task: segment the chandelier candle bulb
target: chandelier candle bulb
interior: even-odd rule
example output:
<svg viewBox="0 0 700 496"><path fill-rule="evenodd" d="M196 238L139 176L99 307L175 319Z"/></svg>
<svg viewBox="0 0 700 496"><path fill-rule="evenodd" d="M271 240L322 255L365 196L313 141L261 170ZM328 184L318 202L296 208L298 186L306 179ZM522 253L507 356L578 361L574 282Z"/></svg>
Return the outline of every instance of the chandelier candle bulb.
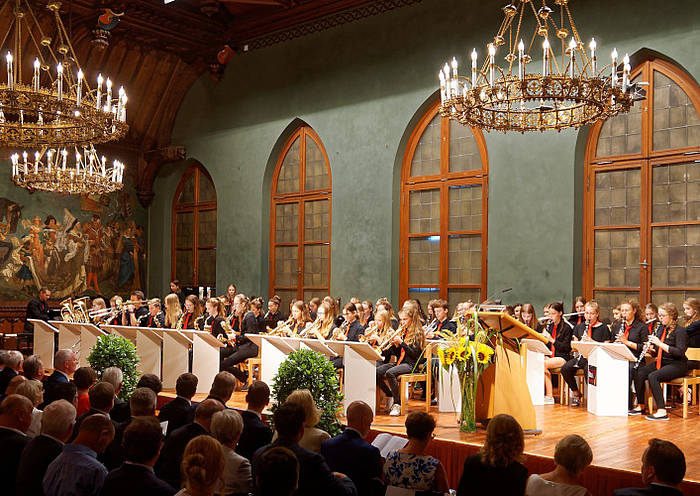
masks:
<svg viewBox="0 0 700 496"><path fill-rule="evenodd" d="M58 100L61 101L63 96L63 67L61 63L59 62L57 66L57 90Z"/></svg>
<svg viewBox="0 0 700 496"><path fill-rule="evenodd" d="M495 59L496 49L495 44L491 43L488 48L489 54L489 78L490 86L493 86L495 75Z"/></svg>
<svg viewBox="0 0 700 496"><path fill-rule="evenodd" d="M550 46L549 42L547 38L546 37L543 43L543 67L542 76L546 78L548 70L548 66L549 50Z"/></svg>
<svg viewBox="0 0 700 496"><path fill-rule="evenodd" d="M440 88L441 96L441 103L445 103L444 102L446 98L445 77L444 74L442 70L440 70L439 73Z"/></svg>
<svg viewBox="0 0 700 496"><path fill-rule="evenodd" d="M107 78L106 83L107 90L106 97L105 108L107 112L111 112L112 100L112 82L110 78Z"/></svg>
<svg viewBox="0 0 700 496"><path fill-rule="evenodd" d="M524 75L524 70L523 72L524 65L523 61L524 53L524 44L522 39L521 39L518 45L518 62L519 78L522 82Z"/></svg>
<svg viewBox="0 0 700 496"><path fill-rule="evenodd" d="M630 59L627 53L623 59L623 70L622 89L622 93L626 92L629 85L629 78L631 69L630 64Z"/></svg>
<svg viewBox="0 0 700 496"><path fill-rule="evenodd" d="M121 122L126 122L126 107L128 99L126 93L124 93L123 100L122 109L122 113L120 117Z"/></svg>
<svg viewBox="0 0 700 496"><path fill-rule="evenodd" d="M33 81L33 90L38 93L40 89L40 62L38 58L36 58L33 64L34 68Z"/></svg>
<svg viewBox="0 0 700 496"><path fill-rule="evenodd" d="M64 148L62 151L62 170L65 174L66 169L67 157L67 152Z"/></svg>
<svg viewBox="0 0 700 496"><path fill-rule="evenodd" d="M28 163L27 161L28 155L26 151L24 151L23 154L23 159L24 171L25 175L27 174L28 170Z"/></svg>
<svg viewBox="0 0 700 496"><path fill-rule="evenodd" d="M51 173L52 163L52 150L48 150L47 153L47 170L49 174Z"/></svg>
<svg viewBox="0 0 700 496"><path fill-rule="evenodd" d="M477 86L477 59L478 57L476 49L474 48L471 54L472 68L472 86L473 88Z"/></svg>
<svg viewBox="0 0 700 496"><path fill-rule="evenodd" d="M13 64L13 59L12 54L8 51L6 56L7 68L7 85L9 90L13 90L14 88Z"/></svg>
<svg viewBox="0 0 700 496"><path fill-rule="evenodd" d="M97 78L96 100L96 110L100 111L101 105L101 96L102 91L103 77L100 72Z"/></svg>
<svg viewBox="0 0 700 496"><path fill-rule="evenodd" d="M36 151L34 155L35 160L34 163L34 173L37 174L38 174L39 170L38 171L39 165L39 161L40 155L38 151Z"/></svg>
<svg viewBox="0 0 700 496"><path fill-rule="evenodd" d="M569 44L570 56L570 67L569 76L572 80L574 78L575 56L575 52L577 45L577 43L573 37L572 38Z"/></svg>
<svg viewBox="0 0 700 496"><path fill-rule="evenodd" d="M76 106L80 107L81 106L82 94L82 84L84 75L83 74L82 70L79 70L77 74L76 100Z"/></svg>
<svg viewBox="0 0 700 496"><path fill-rule="evenodd" d="M596 42L594 38L592 38L590 43L589 45L591 56L591 68L592 76L595 77L597 72L596 45L597 47Z"/></svg>
<svg viewBox="0 0 700 496"><path fill-rule="evenodd" d="M617 86L618 77L617 72L617 65L618 53L616 49L613 49L612 53L611 54L612 61L611 78L611 85L613 88Z"/></svg>

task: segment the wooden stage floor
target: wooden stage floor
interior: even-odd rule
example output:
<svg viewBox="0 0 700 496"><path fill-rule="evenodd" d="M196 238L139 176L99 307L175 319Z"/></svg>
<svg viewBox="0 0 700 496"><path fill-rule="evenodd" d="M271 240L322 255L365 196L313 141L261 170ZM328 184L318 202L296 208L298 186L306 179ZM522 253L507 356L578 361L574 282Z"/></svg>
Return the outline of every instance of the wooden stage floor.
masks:
<svg viewBox="0 0 700 496"><path fill-rule="evenodd" d="M691 407L688 419L682 419L680 407L669 411L671 419L666 422L654 422L645 420L643 416L617 418L613 417L599 417L588 413L585 407L574 407L552 405L535 407L538 427L543 434L525 438L525 454L551 458L557 441L567 434L576 433L584 437L590 444L594 453L593 466L639 473L641 465L641 457L649 439L654 437L671 441L683 450L687 462L686 480L700 482L700 418L695 407ZM456 413L439 413L434 406L430 412L437 417L436 441L451 442L476 446L483 445L486 430L480 428L474 435L459 432ZM393 417L386 415L376 415L372 426L373 430L405 435L404 417ZM245 409L245 392L235 392L228 406ZM411 409L418 409L422 403L410 401ZM193 400L200 401L206 395L197 395ZM164 391L163 396L175 396Z"/></svg>

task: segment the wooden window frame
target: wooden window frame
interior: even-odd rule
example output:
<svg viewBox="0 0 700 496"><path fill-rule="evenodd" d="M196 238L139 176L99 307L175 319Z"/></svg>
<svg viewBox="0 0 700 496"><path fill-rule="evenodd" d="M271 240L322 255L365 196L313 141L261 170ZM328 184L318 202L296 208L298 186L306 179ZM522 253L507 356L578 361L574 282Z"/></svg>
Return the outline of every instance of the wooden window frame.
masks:
<svg viewBox="0 0 700 496"><path fill-rule="evenodd" d="M199 246L199 212L217 210L217 200L209 201L199 201L200 189L200 181L202 174L211 181L216 197L216 187L210 175L201 164L197 163L192 165L184 172L175 192L172 208L171 231L171 280L179 279L183 285L199 286L199 268L198 264L199 250L206 249L213 250L216 254L216 245ZM193 213L193 232L192 245L188 247L177 247L177 215L184 213ZM186 281L177 275L176 270L177 251L192 251L193 269L193 281ZM177 203L180 195L187 182L193 174L195 178L194 193L194 201L187 203Z"/></svg>
<svg viewBox="0 0 700 496"><path fill-rule="evenodd" d="M592 126L585 149L584 178L584 209L583 232L584 253L583 260L583 295L588 299L593 298L595 291L623 292L638 292L640 304L644 305L651 301L651 293L657 291L664 292L700 291L700 287L689 286L667 287L652 287L651 271L652 267L652 231L654 227L681 225L700 225L700 221L666 222L652 222L653 201L652 192L653 166L665 164L679 164L691 162L696 158L700 159L700 146L695 146L653 151L653 105L654 91L653 74L657 71L669 78L685 92L700 116L700 88L683 70L664 60L652 58L642 63L631 72L630 80L641 74L641 81L648 81L647 92L647 99L642 102L641 123L641 153L637 154L596 157L597 146L604 121L600 121ZM640 270L639 287L595 287L594 235L597 230L614 230L617 229L640 229ZM595 174L599 172L612 171L624 169L639 169L641 174L640 191L640 224L619 226L595 226Z"/></svg>
<svg viewBox="0 0 700 496"><path fill-rule="evenodd" d="M304 299L304 291L323 291L330 294L331 274L332 204L332 178L329 160L326 150L318 134L309 126L304 125L295 130L286 141L277 159L271 185L270 216L269 290L270 298L277 291L288 291L297 290L297 299ZM328 286L304 286L304 252L305 246L328 245ZM328 200L329 212L328 239L324 240L306 241L304 237L305 217L305 206L308 201ZM328 176L328 188L306 191L306 137L313 140L321 151ZM297 246L297 287L275 285L275 248L282 246ZM299 139L299 191L290 193L277 193L277 185L283 162L292 146L297 138ZM297 242L276 243L276 207L281 204L298 204Z"/></svg>
<svg viewBox="0 0 700 496"><path fill-rule="evenodd" d="M401 182L400 255L399 297L401 302L407 301L409 290L420 288L438 288L439 298L449 301L449 289L479 289L482 299L487 293L488 206L488 154L484 136L480 129L470 128L476 141L481 159L482 168L478 170L458 172L449 172L450 134L449 119L441 117L440 174L411 177L412 162L421 137L440 109L438 100L423 115L411 133L402 163ZM481 235L481 284L449 284L449 238L454 235ZM480 185L482 189L482 221L480 230L456 231L449 231L449 187L463 185ZM439 280L438 284L409 285L409 239L414 238L423 238L429 236L440 236L440 251ZM409 197L411 191L440 189L440 232L412 234L409 231Z"/></svg>

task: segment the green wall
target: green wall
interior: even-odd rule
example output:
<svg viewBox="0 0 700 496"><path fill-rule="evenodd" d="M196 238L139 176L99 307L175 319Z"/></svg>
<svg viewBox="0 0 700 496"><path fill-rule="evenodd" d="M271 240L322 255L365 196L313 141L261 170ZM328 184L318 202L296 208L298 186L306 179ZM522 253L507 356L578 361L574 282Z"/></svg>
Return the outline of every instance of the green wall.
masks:
<svg viewBox="0 0 700 496"><path fill-rule="evenodd" d="M346 299L353 294L371 299L387 295L398 299L398 240L400 167L408 135L427 104L435 97L438 68L455 54L465 68L471 48L476 45L483 57L485 42L492 37L501 19L500 3L457 0L425 0L421 3L233 58L223 80L216 85L206 74L194 84L179 111L172 142L186 145L188 156L201 162L211 174L218 189L217 287L222 288L232 280L247 294L268 294L269 182L279 148L299 120L309 124L320 136L329 155L333 181L331 271L331 293ZM583 154L587 129L557 133L518 135L488 134L489 202L488 293L504 287L513 287L506 300L527 300L539 305L550 299L570 300L581 288L581 226ZM692 74L700 74L700 62L694 52L700 40L700 5L692 1L657 2L652 0L610 2L593 0L570 2L583 39L597 38L602 62L615 45L621 54L649 48L671 57ZM156 185L156 199L151 208L150 255L151 292L165 291L170 273L170 212L173 192L179 178L180 166L166 166Z"/></svg>

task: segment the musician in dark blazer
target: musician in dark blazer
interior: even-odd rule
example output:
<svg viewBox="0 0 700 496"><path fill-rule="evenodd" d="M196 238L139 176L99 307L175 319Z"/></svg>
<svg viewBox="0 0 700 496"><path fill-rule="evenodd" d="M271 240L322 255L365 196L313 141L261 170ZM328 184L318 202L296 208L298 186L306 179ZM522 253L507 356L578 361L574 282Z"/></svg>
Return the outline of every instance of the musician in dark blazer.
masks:
<svg viewBox="0 0 700 496"><path fill-rule="evenodd" d="M16 476L20 457L23 450L30 440L26 435L32 421L32 403L28 398L15 394L11 394L4 399L0 405L0 453L2 453L2 463L0 463L0 481L2 481L2 495L14 496L16 487Z"/></svg>
<svg viewBox="0 0 700 496"><path fill-rule="evenodd" d="M236 448L236 452L242 456L250 460L257 449L270 443L273 436L273 432L267 424L261 418L262 412L269 402L270 392L269 387L263 381L256 381L251 384L246 395L246 401L248 405L248 409L240 412L243 422L243 430Z"/></svg>
<svg viewBox="0 0 700 496"><path fill-rule="evenodd" d="M189 373L183 373L177 378L176 385L176 398L164 405L160 410L158 417L161 422L168 421L166 437L168 436L175 430L190 422L191 400L196 392L198 382L198 378L193 374Z"/></svg>
<svg viewBox="0 0 700 496"><path fill-rule="evenodd" d="M686 469L686 462L683 452L671 442L653 438L649 440L649 445L642 456L642 463L641 474L643 483L648 486L644 488L632 488L618 489L613 492L613 496L682 496L680 485L685 475Z"/></svg>
<svg viewBox="0 0 700 496"><path fill-rule="evenodd" d="M51 292L47 287L42 287L39 292L38 297L29 301L26 311L26 317L24 327L24 332L26 333L33 334L34 325L28 321L31 319L49 321L49 312L48 301L51 296Z"/></svg>
<svg viewBox="0 0 700 496"><path fill-rule="evenodd" d="M349 405L346 413L347 425L343 433L323 442L321 446L321 454L326 460L330 470L348 475L355 485L359 494L371 496L384 494L385 489L381 481L383 464L379 450L364 440L369 433L373 417L372 409L365 403L361 401L355 401Z"/></svg>

